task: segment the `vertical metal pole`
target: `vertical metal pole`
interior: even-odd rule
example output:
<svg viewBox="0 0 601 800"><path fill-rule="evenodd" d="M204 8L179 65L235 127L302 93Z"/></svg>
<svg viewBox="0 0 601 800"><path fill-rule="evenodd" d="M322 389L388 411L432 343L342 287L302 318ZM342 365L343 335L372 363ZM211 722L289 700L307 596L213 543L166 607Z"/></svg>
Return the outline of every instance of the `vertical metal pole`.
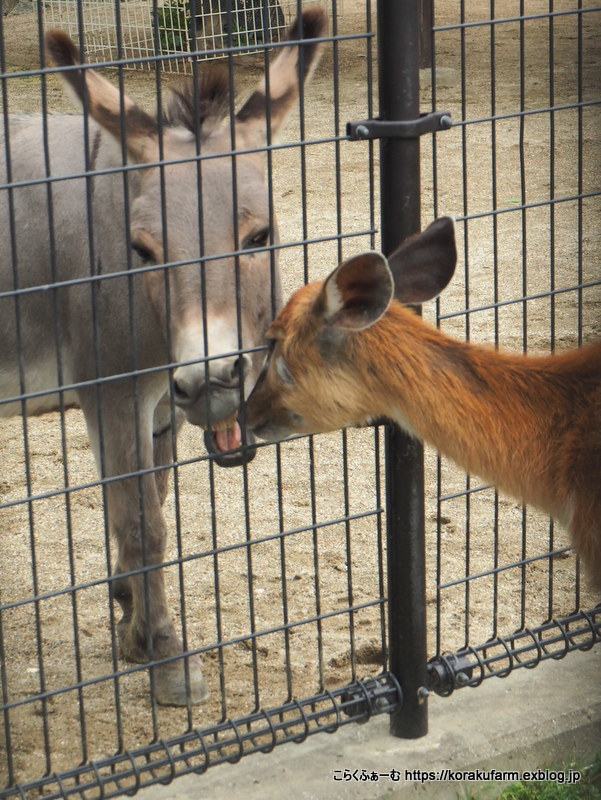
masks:
<svg viewBox="0 0 601 800"><path fill-rule="evenodd" d="M391 733L397 737L416 738L427 734L427 705L417 692L426 682L425 548L424 543L423 456L421 444L410 438L395 426L387 426L385 442L386 458L389 648L389 669L398 678L403 690L403 708L391 716ZM389 2L378 0L379 83L380 117L388 121L416 120L419 116L419 72L420 4L412 2ZM420 190L419 139L381 139L380 159L382 247L385 253L391 253L403 239L420 229Z"/></svg>
<svg viewBox="0 0 601 800"><path fill-rule="evenodd" d="M420 0L420 53L419 66L422 68L430 68L432 55L432 29L434 22L434 7L433 9L434 0Z"/></svg>

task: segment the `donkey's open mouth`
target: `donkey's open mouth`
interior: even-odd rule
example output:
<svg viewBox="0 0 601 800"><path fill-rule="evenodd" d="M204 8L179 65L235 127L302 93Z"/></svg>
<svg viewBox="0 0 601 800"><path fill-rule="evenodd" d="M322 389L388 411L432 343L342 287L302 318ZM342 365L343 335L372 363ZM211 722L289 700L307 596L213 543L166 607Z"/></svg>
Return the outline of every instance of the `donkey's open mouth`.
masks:
<svg viewBox="0 0 601 800"><path fill-rule="evenodd" d="M236 415L232 417L212 426L212 429L204 431L204 440L206 449L213 457L214 462L223 467L234 467L249 463L256 456L255 437L248 429L243 432Z"/></svg>
<svg viewBox="0 0 601 800"><path fill-rule="evenodd" d="M205 445L215 462L221 467L234 467L249 463L255 455L255 438L251 433L246 431L243 420L239 420L240 382L251 369L251 360L247 355L234 360L230 357L211 360L212 378L208 391L204 371L206 366L188 365L177 369L174 375L174 387L175 403L185 415L189 423L203 428Z"/></svg>

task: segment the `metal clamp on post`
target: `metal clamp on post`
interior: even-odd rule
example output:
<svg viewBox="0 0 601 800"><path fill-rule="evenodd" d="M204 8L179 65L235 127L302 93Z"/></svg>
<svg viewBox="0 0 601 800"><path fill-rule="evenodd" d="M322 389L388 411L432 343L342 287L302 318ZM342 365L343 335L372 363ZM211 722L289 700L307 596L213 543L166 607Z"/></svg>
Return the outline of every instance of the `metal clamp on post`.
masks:
<svg viewBox="0 0 601 800"><path fill-rule="evenodd" d="M354 122L348 122L346 128L347 135L351 141L362 140L392 138L416 138L425 134L450 129L453 125L450 111L436 111L423 114L417 120L389 121L377 119Z"/></svg>
<svg viewBox="0 0 601 800"><path fill-rule="evenodd" d="M428 664L428 689L443 697L449 696L457 688L468 685L473 678L475 669L478 665L477 660L471 658L471 653L469 651L438 656L430 660Z"/></svg>
<svg viewBox="0 0 601 800"><path fill-rule="evenodd" d="M360 724L368 721L372 715L379 713L390 713L401 708L403 701L403 695L402 690L394 675L390 673L384 673L375 678L367 678L348 688L342 697L343 703L342 709L346 716L356 718L356 722Z"/></svg>

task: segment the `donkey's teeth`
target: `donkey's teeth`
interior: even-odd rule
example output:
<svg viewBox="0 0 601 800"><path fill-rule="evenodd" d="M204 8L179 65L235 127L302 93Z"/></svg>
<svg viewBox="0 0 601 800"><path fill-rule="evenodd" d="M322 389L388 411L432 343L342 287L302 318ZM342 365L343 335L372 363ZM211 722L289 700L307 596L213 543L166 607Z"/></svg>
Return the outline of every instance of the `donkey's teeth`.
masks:
<svg viewBox="0 0 601 800"><path fill-rule="evenodd" d="M211 423L212 430L216 433L220 431L224 431L232 427L236 422L237 416L236 412L230 416L230 417L220 421Z"/></svg>
<svg viewBox="0 0 601 800"><path fill-rule="evenodd" d="M242 443L242 439L240 426L236 420L234 424L229 427L214 431L214 438L217 449L222 452L236 449L240 447Z"/></svg>

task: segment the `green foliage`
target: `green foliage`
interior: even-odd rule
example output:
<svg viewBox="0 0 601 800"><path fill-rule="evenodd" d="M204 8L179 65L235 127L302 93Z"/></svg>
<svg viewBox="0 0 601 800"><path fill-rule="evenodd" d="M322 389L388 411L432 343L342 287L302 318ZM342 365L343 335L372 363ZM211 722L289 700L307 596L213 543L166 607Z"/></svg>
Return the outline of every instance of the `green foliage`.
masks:
<svg viewBox="0 0 601 800"><path fill-rule="evenodd" d="M260 0L235 0L232 4L232 11L227 15L224 10L225 3L221 4L216 0L212 0L210 5L211 13L220 20L224 46L243 47L253 47L264 42L262 5ZM189 0L167 0L153 14L153 21L158 32L160 52L165 53L188 52L192 26ZM285 27L285 18L277 0L269 3L269 25L271 30L277 32ZM199 14L197 18L198 32L203 29L203 15Z"/></svg>
<svg viewBox="0 0 601 800"><path fill-rule="evenodd" d="M601 751L595 758L592 763L571 761L559 767L566 773L571 769L580 771L582 777L578 783L568 784L560 784L553 781L515 782L501 791L497 787L496 791L489 787L471 791L467 790L461 795L457 795L463 800L601 800Z"/></svg>
<svg viewBox="0 0 601 800"><path fill-rule="evenodd" d="M156 14L153 13L158 31L160 50L163 53L186 52L188 48L188 41L187 34L190 23L190 8L188 0L166 0L165 5L156 8Z"/></svg>
<svg viewBox="0 0 601 800"><path fill-rule="evenodd" d="M236 0L232 5L232 10L229 15L223 14L223 30L225 37L224 45L228 46L241 47L251 47L263 43L264 39L263 26L263 16L261 0ZM285 26L284 17L278 2L270 1L268 6L269 12L269 25L271 29Z"/></svg>

